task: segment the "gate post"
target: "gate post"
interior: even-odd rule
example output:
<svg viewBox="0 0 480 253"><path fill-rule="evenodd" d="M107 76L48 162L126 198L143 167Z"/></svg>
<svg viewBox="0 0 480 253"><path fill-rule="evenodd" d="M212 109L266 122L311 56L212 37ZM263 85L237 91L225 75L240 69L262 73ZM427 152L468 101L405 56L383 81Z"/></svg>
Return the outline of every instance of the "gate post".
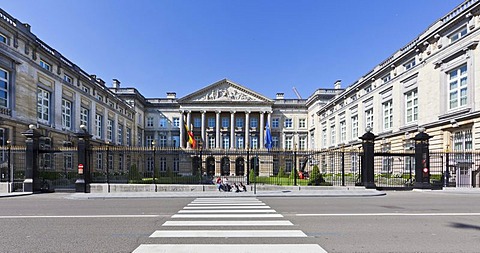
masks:
<svg viewBox="0 0 480 253"><path fill-rule="evenodd" d="M414 137L415 143L415 179L414 188L421 189L431 189L430 178L430 168L429 145L429 139L432 137L425 133L425 128L418 128L419 133Z"/></svg>
<svg viewBox="0 0 480 253"><path fill-rule="evenodd" d="M78 177L75 183L76 187L76 192L90 193L91 174L90 167L91 163L90 148L90 138L93 136L88 133L85 124L80 126L81 131L75 134L78 139L77 149L78 159ZM84 171L80 171L81 168Z"/></svg>
<svg viewBox="0 0 480 253"><path fill-rule="evenodd" d="M362 140L362 146L364 153L364 158L362 162L362 182L365 188L376 188L374 180L374 142L376 137L371 131L371 127L366 127L366 133L359 138Z"/></svg>
<svg viewBox="0 0 480 253"><path fill-rule="evenodd" d="M22 135L26 137L26 155L25 160L26 164L25 171L25 177L23 185L23 192L33 192L40 191L40 186L38 180L39 175L38 166L39 139L40 135L36 130L35 124L29 125L29 130L21 133Z"/></svg>

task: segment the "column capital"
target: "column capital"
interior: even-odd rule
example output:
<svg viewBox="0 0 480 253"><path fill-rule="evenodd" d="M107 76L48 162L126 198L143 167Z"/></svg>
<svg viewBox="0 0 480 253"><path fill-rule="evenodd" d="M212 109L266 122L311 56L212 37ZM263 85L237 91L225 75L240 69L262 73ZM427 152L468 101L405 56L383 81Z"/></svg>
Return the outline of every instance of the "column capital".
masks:
<svg viewBox="0 0 480 253"><path fill-rule="evenodd" d="M237 112L234 110L230 110L231 115L232 114L235 114Z"/></svg>
<svg viewBox="0 0 480 253"><path fill-rule="evenodd" d="M245 114L250 114L251 112L252 111L249 110L245 111Z"/></svg>
<svg viewBox="0 0 480 253"><path fill-rule="evenodd" d="M265 115L266 111L260 111L259 113L263 115L264 113Z"/></svg>
<svg viewBox="0 0 480 253"><path fill-rule="evenodd" d="M182 114L186 111L184 110L179 110L179 113Z"/></svg>
<svg viewBox="0 0 480 253"><path fill-rule="evenodd" d="M216 115L217 114L219 114L223 111L219 110L215 110Z"/></svg>
<svg viewBox="0 0 480 253"><path fill-rule="evenodd" d="M206 110L201 110L201 112L200 110L201 114L205 114L206 112Z"/></svg>

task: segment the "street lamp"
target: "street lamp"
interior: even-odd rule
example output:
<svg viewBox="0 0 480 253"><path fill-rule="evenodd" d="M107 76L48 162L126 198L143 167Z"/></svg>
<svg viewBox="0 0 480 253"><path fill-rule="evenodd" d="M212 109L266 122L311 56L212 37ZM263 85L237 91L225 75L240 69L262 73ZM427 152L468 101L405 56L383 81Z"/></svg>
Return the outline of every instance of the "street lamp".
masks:
<svg viewBox="0 0 480 253"><path fill-rule="evenodd" d="M250 151L249 146L247 141L246 145L247 143L247 167L246 171L247 169L246 176L246 184L249 185L249 181L250 169Z"/></svg>
<svg viewBox="0 0 480 253"><path fill-rule="evenodd" d="M7 163L8 161L7 168L7 181L8 183L12 182L13 184L13 178L10 178L13 176L13 172L11 172L11 141L7 139L8 157ZM10 190L10 187L9 188Z"/></svg>
<svg viewBox="0 0 480 253"><path fill-rule="evenodd" d="M155 158L156 154L156 142L154 139L151 144L152 144L153 150L153 175L152 179L153 178L152 182L153 182L155 188L155 192L157 192L157 187L155 179L156 175L156 156Z"/></svg>
<svg viewBox="0 0 480 253"><path fill-rule="evenodd" d="M296 187L297 183L297 172L298 174L297 169L297 143L295 143L294 148L294 184Z"/></svg>

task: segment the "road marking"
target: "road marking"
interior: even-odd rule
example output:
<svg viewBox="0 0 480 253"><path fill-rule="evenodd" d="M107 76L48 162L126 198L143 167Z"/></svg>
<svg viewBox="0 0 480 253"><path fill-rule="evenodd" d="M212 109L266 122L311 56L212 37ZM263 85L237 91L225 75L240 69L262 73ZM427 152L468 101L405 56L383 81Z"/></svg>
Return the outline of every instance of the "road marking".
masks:
<svg viewBox="0 0 480 253"><path fill-rule="evenodd" d="M270 209L270 207L265 205L261 206L187 206L182 209L185 209L224 209Z"/></svg>
<svg viewBox="0 0 480 253"><path fill-rule="evenodd" d="M215 203L209 204L205 203L201 203L193 204L195 203L191 203L187 205L190 206L259 206L266 205L263 203L227 203Z"/></svg>
<svg viewBox="0 0 480 253"><path fill-rule="evenodd" d="M248 252L253 253L297 253L300 251L303 253L328 253L324 249L317 244L143 244L133 251L133 253L151 253L158 252L181 253L187 252L206 253L211 253L212 251L219 252L240 253L244 253Z"/></svg>
<svg viewBox="0 0 480 253"><path fill-rule="evenodd" d="M251 210L239 209L237 210L181 210L177 212L180 213L276 213L276 211L272 209L264 210Z"/></svg>
<svg viewBox="0 0 480 253"><path fill-rule="evenodd" d="M480 213L362 213L340 214L337 213L333 214L296 214L296 216L326 216L324 217L331 216L480 216Z"/></svg>
<svg viewBox="0 0 480 253"><path fill-rule="evenodd" d="M190 221L180 221L167 221L161 226L212 226L216 227L223 226L294 226L291 222L287 220L249 220L233 221L235 220L229 221L204 221L200 220Z"/></svg>
<svg viewBox="0 0 480 253"><path fill-rule="evenodd" d="M27 215L25 216L0 216L0 219L15 219L36 218L151 218L160 217L160 215L66 215L62 216L58 215L54 215L50 216L46 215L37 215L35 216L31 215Z"/></svg>
<svg viewBox="0 0 480 253"><path fill-rule="evenodd" d="M233 198L196 198L194 201L193 199L194 203L196 201L261 201L256 198L250 197L242 198L244 197L235 197Z"/></svg>
<svg viewBox="0 0 480 253"><path fill-rule="evenodd" d="M283 215L279 214L175 214L170 218L276 218L283 217Z"/></svg>
<svg viewBox="0 0 480 253"><path fill-rule="evenodd" d="M300 230L172 230L168 231L164 230L157 230L149 237L173 237L177 238L184 237L193 237L197 238L214 237L228 238L245 237L255 238L260 237L307 237L307 235Z"/></svg>

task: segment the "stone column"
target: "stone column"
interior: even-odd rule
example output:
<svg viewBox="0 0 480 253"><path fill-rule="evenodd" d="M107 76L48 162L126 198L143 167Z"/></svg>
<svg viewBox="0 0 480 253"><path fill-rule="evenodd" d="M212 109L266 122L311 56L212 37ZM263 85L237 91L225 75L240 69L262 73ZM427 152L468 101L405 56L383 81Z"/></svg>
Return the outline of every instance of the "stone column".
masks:
<svg viewBox="0 0 480 253"><path fill-rule="evenodd" d="M206 141L205 136L205 117L206 111L204 110L202 111L201 112L201 137L203 142L205 142Z"/></svg>
<svg viewBox="0 0 480 253"><path fill-rule="evenodd" d="M180 148L184 148L185 147L184 138L184 119L183 115L184 111L182 110L180 110L180 130L179 128L180 132Z"/></svg>
<svg viewBox="0 0 480 253"><path fill-rule="evenodd" d="M264 127L265 129L264 122L264 113L266 112L261 111L260 114L259 132L260 136L259 145L260 143L259 148L264 148Z"/></svg>
<svg viewBox="0 0 480 253"><path fill-rule="evenodd" d="M216 113L216 133L215 146L216 148L220 148L220 126L221 122L220 121L220 117L221 111L217 110Z"/></svg>
<svg viewBox="0 0 480 253"><path fill-rule="evenodd" d="M235 148L235 130L234 132L235 126L234 122L235 123L234 119L235 111L230 111L231 115L230 116L230 148L233 149Z"/></svg>
<svg viewBox="0 0 480 253"><path fill-rule="evenodd" d="M250 122L249 117L250 111L246 111L245 114L245 125L244 123L245 130L245 134L244 138L245 144L245 148L249 148L250 143L249 142L249 120Z"/></svg>

